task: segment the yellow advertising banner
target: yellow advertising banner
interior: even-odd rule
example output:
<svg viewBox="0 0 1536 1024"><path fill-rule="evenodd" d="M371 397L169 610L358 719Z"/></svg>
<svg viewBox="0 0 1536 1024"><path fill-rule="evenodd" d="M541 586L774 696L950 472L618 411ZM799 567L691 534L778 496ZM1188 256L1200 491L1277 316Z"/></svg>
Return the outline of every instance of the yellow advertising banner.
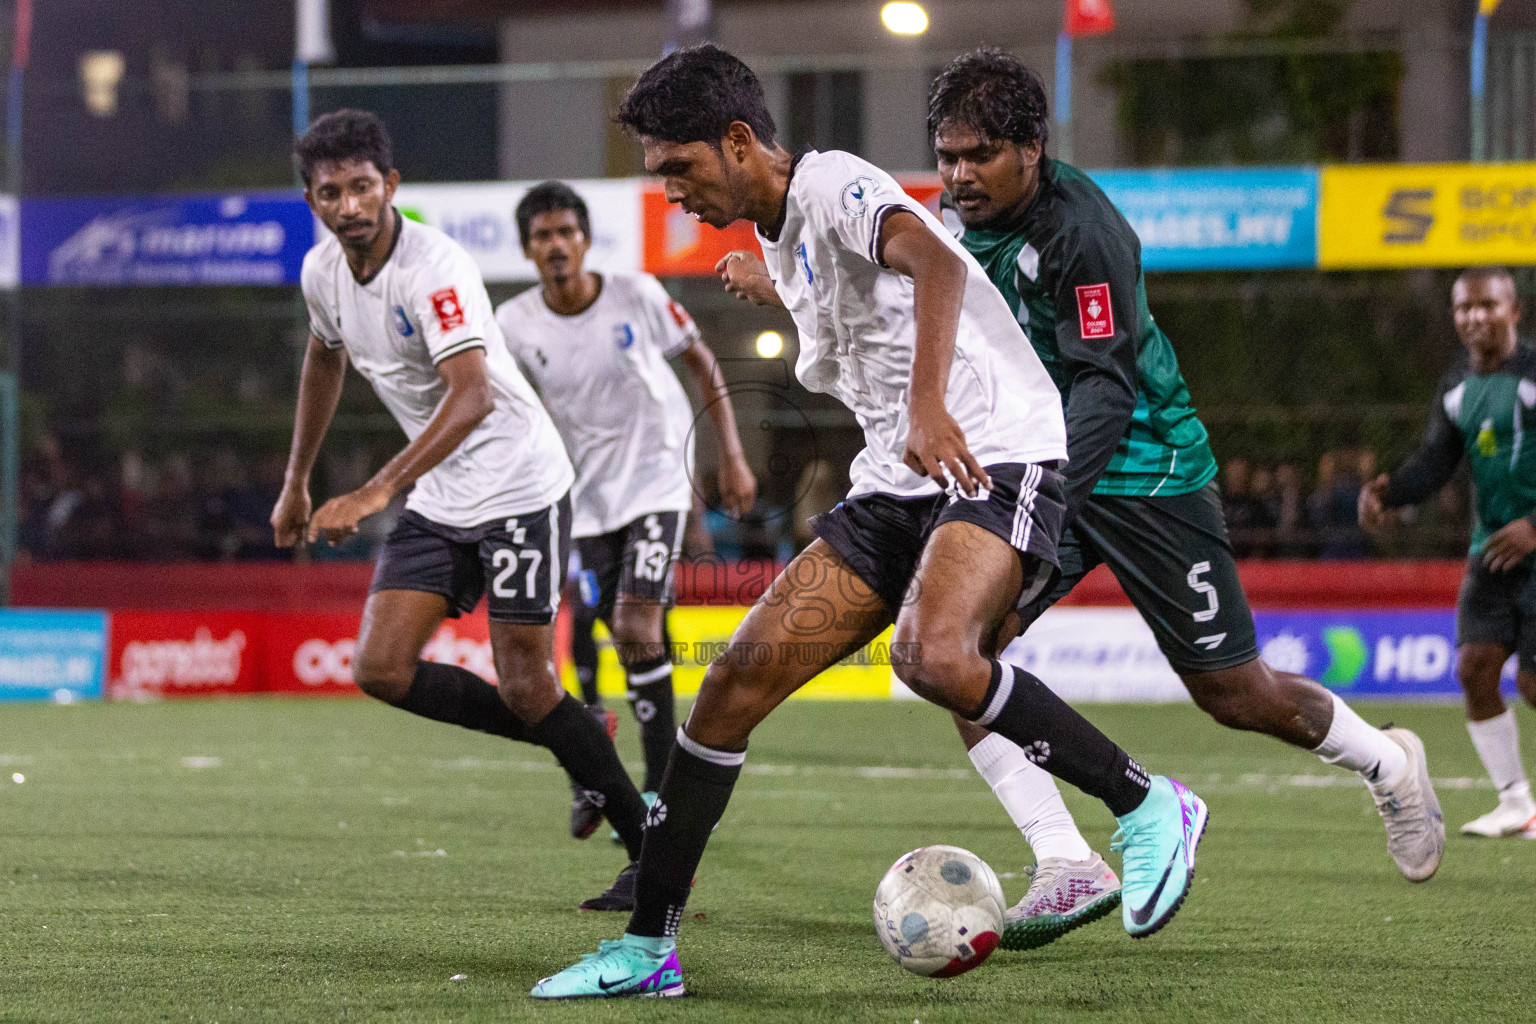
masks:
<svg viewBox="0 0 1536 1024"><path fill-rule="evenodd" d="M1440 164L1372 166L1327 166L1320 169L1319 266L1323 269L1459 266L1493 263L1536 264L1536 163L1514 164Z"/></svg>
<svg viewBox="0 0 1536 1024"><path fill-rule="evenodd" d="M673 643L674 687L679 697L697 694L706 668L712 659L726 654L729 638L748 610L747 606L680 606L670 611L668 621ZM891 629L887 630L863 650L817 676L793 696L802 699L843 700L885 700L891 697L893 676L890 664ZM814 641L796 644L740 646L730 655L752 660L753 664L814 664L826 655ZM599 640L599 689L604 696L622 697L625 691L624 673L600 623L595 632ZM568 663L562 666L563 681L571 692L579 694L573 667Z"/></svg>

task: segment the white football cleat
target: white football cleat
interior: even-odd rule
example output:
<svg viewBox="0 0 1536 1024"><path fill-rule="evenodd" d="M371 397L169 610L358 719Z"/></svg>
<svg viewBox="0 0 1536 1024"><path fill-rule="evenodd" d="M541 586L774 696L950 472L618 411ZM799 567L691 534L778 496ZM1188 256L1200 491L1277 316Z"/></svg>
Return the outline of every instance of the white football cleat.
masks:
<svg viewBox="0 0 1536 1024"><path fill-rule="evenodd" d="M1501 798L1499 805L1492 811L1465 824L1460 828L1463 834L1494 838L1512 836L1536 838L1536 802L1528 795L1522 798L1508 799Z"/></svg>
<svg viewBox="0 0 1536 1024"><path fill-rule="evenodd" d="M1388 850L1400 870L1412 882L1426 882L1437 870L1444 849L1445 829L1441 809L1429 776L1424 748L1418 736L1408 729L1389 727L1383 730L1407 754L1407 764L1402 775L1387 788L1373 789L1372 794L1378 811L1386 826Z"/></svg>

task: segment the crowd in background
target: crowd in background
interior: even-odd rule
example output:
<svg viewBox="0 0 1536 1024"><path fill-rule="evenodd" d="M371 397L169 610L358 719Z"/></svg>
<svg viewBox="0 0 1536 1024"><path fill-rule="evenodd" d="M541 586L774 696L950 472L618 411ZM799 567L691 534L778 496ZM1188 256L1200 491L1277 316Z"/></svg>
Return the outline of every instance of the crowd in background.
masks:
<svg viewBox="0 0 1536 1024"><path fill-rule="evenodd" d="M1459 479L1446 486L1432 503L1399 511L1393 528L1374 538L1359 527L1356 506L1361 487L1379 473L1376 454L1367 448L1348 447L1322 453L1309 489L1302 467L1291 461L1256 465L1241 457L1224 460L1221 478L1223 509L1233 549L1239 558L1311 558L1329 560L1350 560L1401 554L1454 556L1465 549L1470 530L1466 482Z"/></svg>
<svg viewBox="0 0 1536 1024"><path fill-rule="evenodd" d="M289 559L294 554L274 547L268 518L283 483L284 457L277 453L243 457L232 445L154 458L132 449L111 458L73 459L58 438L47 434L22 463L19 539L21 557L37 561L120 559L152 561ZM1403 513L1398 528L1383 537L1368 537L1356 523L1356 501L1361 485L1378 472L1376 455L1366 448L1340 448L1323 453L1311 474L1295 462L1253 463L1239 456L1224 460L1221 481L1224 511L1233 547L1238 557L1360 559L1384 555L1455 556L1465 545L1470 525L1465 482L1452 483L1435 501ZM701 515L710 546L722 557L787 557L812 539L805 520L840 500L845 481L824 459L803 467L793 505L783 508L760 507L749 523L734 523L718 512ZM371 472L370 453L362 447L330 457L314 489L316 502L359 486ZM392 524L397 508L364 522L359 534L342 546L306 551L305 558L370 558Z"/></svg>

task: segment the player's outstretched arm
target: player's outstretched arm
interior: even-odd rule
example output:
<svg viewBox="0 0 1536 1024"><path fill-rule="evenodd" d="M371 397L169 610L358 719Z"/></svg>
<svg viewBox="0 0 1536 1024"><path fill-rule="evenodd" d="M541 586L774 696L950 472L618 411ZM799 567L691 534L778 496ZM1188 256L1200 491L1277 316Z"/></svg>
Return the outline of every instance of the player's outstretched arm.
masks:
<svg viewBox="0 0 1536 1024"><path fill-rule="evenodd" d="M381 510L399 493L448 457L495 407L484 350L474 347L444 359L436 365L448 388L446 393L423 431L358 490L329 500L311 519L308 534L311 542L323 537L333 545L356 531L358 521Z"/></svg>
<svg viewBox="0 0 1536 1024"><path fill-rule="evenodd" d="M1445 396L1465 375L1454 369L1443 377L1431 408L1430 417L1421 446L1389 475L1384 474L1362 488L1358 509L1358 518L1361 526L1368 531L1378 529L1385 521L1384 510L1420 503L1429 498L1449 482L1460 464L1465 450L1465 437L1445 409Z"/></svg>
<svg viewBox="0 0 1536 1024"><path fill-rule="evenodd" d="M757 483L746 461L736 424L732 402L723 374L711 350L700 339L696 339L682 352L680 357L698 383L720 447L719 485L722 507L738 519L751 510L756 501Z"/></svg>
<svg viewBox="0 0 1536 1024"><path fill-rule="evenodd" d="M766 266L760 257L746 250L732 250L718 262L715 269L720 276L727 292L756 305L765 306L770 305L783 307L783 303L774 286Z"/></svg>
<svg viewBox="0 0 1536 1024"><path fill-rule="evenodd" d="M303 539L312 508L308 487L309 479L323 439L339 402L344 381L347 359L344 349L327 347L319 338L310 335L301 374L293 434L283 488L271 516L275 543L279 547L291 547Z"/></svg>
<svg viewBox="0 0 1536 1024"><path fill-rule="evenodd" d="M878 262L913 279L916 334L909 398L910 428L904 461L913 471L946 485L946 473L958 482L968 495L976 495L978 487L990 487L991 480L969 451L963 432L944 406L967 278L966 264L913 213L899 209L885 217L875 254Z"/></svg>

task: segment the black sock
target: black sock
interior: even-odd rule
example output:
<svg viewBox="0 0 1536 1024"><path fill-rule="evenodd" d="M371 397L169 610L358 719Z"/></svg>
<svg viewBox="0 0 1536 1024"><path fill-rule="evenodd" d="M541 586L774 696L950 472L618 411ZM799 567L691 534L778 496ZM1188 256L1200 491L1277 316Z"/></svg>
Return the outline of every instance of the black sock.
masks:
<svg viewBox="0 0 1536 1024"><path fill-rule="evenodd" d="M667 767L676 732L672 673L670 658L664 655L628 667L626 671L628 684L627 696L635 716L639 722L646 767L643 791L657 792Z"/></svg>
<svg viewBox="0 0 1536 1024"><path fill-rule="evenodd" d="M583 702L591 706L602 706L597 684L598 650L593 633L595 618L591 610L578 606L573 617L573 630L571 642L571 652Z"/></svg>
<svg viewBox="0 0 1536 1024"><path fill-rule="evenodd" d="M640 856L646 807L624 769L614 746L605 729L585 706L568 693L546 717L528 730L535 741L551 750L569 775L598 801L608 819L627 847L632 861Z"/></svg>
<svg viewBox="0 0 1536 1024"><path fill-rule="evenodd" d="M1086 793L1103 800L1116 817L1126 814L1140 805L1149 790L1148 773L1127 754L1029 672L994 660L992 664L992 679L980 709L971 720L1016 743L1034 763Z"/></svg>
<svg viewBox="0 0 1536 1024"><path fill-rule="evenodd" d="M512 713L500 696L497 687L464 667L419 660L409 691L395 706L423 717L523 742L534 742L526 725Z"/></svg>
<svg viewBox="0 0 1536 1024"><path fill-rule="evenodd" d="M692 741L680 730L657 799L649 815L637 881L636 905L626 932L645 937L676 937L698 865L712 830L723 814L741 769L745 753L718 751Z"/></svg>

